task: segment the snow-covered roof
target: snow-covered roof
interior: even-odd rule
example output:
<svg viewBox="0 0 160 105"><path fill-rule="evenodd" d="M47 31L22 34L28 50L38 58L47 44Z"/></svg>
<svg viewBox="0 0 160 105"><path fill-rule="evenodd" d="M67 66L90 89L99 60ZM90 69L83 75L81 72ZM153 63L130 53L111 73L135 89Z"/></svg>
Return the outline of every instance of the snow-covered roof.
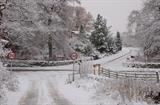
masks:
<svg viewBox="0 0 160 105"><path fill-rule="evenodd" d="M77 34L79 34L79 31L72 31L72 33ZM88 32L89 31L85 32L86 34L91 35L92 31Z"/></svg>
<svg viewBox="0 0 160 105"><path fill-rule="evenodd" d="M9 41L8 40L0 39L0 43L5 43L6 45Z"/></svg>
<svg viewBox="0 0 160 105"><path fill-rule="evenodd" d="M79 34L79 31L72 31L72 33L77 34Z"/></svg>

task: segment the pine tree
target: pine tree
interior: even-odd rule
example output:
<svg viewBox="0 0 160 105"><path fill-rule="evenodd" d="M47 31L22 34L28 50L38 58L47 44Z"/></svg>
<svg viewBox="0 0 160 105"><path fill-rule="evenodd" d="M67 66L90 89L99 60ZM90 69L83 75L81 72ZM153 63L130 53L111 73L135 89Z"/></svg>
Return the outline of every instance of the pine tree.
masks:
<svg viewBox="0 0 160 105"><path fill-rule="evenodd" d="M117 32L116 41L115 42L117 49L117 51L121 51L122 49L122 41L120 36L120 32Z"/></svg>
<svg viewBox="0 0 160 105"><path fill-rule="evenodd" d="M108 43L108 42L110 38L110 36L109 27L107 27L107 23L105 19L103 19L103 17L98 14L96 21L94 24L94 28L96 29L92 32L90 39L92 43L100 53L108 52L110 47Z"/></svg>

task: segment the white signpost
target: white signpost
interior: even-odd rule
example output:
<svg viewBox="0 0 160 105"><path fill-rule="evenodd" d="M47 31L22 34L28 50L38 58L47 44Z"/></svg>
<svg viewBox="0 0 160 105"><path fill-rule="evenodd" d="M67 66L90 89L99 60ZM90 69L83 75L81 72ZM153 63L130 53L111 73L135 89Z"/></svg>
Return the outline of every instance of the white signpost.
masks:
<svg viewBox="0 0 160 105"><path fill-rule="evenodd" d="M70 57L71 57L71 58L73 61L73 79L72 77L73 81L75 80L74 76L75 78L75 61L78 57L78 54L75 52L73 52Z"/></svg>

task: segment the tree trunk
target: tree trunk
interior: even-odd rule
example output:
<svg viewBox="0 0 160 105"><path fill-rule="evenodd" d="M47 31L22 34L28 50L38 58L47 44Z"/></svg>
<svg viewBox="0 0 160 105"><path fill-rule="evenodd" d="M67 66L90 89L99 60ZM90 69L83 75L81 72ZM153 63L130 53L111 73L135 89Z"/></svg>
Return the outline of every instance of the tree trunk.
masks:
<svg viewBox="0 0 160 105"><path fill-rule="evenodd" d="M52 37L53 36L49 35L48 44L49 56L49 60L52 60L53 58L53 56L52 45L53 47L52 42Z"/></svg>

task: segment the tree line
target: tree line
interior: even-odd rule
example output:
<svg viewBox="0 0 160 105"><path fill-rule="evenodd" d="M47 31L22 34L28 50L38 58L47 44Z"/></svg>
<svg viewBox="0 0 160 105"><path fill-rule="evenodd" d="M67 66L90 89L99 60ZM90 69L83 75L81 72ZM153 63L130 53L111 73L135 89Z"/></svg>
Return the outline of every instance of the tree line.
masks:
<svg viewBox="0 0 160 105"><path fill-rule="evenodd" d="M136 39L138 44L141 48L145 57L153 59L152 58L160 54L160 1L158 0L146 0L142 9L140 10L136 10L132 11L130 15L129 16L128 21L129 19L128 28L128 33Z"/></svg>
<svg viewBox="0 0 160 105"><path fill-rule="evenodd" d="M92 16L87 10L80 6L69 5L72 3L81 3L77 0L50 0L52 1L36 0L29 1L23 0L11 0L7 2L7 3L3 12L3 17L1 18L2 22L1 29L6 33L5 37L11 42L5 47L11 48L16 54L18 59L44 59L53 60L56 54L60 54L62 51L67 60L69 59L69 55L75 50L88 56L93 53L93 47L101 53L114 53L122 49L122 44L120 34L121 33L117 32L117 38L113 37L110 31L110 27L107 26L107 21L101 16L99 14L95 22ZM79 31L78 39L80 39L82 44L86 44L83 49L79 49L79 44L77 48L72 48L68 42L70 35L73 30L75 31ZM91 32L91 35L86 34L86 32Z"/></svg>

